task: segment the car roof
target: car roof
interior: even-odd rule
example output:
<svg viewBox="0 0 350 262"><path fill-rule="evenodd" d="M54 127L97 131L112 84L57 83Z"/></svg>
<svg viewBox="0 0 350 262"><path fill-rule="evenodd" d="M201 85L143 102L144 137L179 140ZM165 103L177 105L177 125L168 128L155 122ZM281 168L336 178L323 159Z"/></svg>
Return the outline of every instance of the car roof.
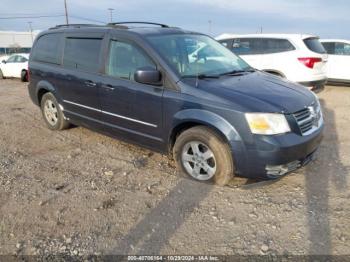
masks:
<svg viewBox="0 0 350 262"><path fill-rule="evenodd" d="M314 37L318 38L318 36L309 34L276 34L278 33L270 34L235 34L225 33L216 37L217 40L222 40L232 38L273 38L292 39L299 39L316 38Z"/></svg>
<svg viewBox="0 0 350 262"><path fill-rule="evenodd" d="M30 58L29 57L30 54L26 53L14 53L7 56L19 55L22 56L26 58Z"/></svg>
<svg viewBox="0 0 350 262"><path fill-rule="evenodd" d="M350 43L350 40L340 39L320 39L320 42L341 42Z"/></svg>
<svg viewBox="0 0 350 262"><path fill-rule="evenodd" d="M55 27L51 28L47 31L43 32L44 35L49 31L58 31L73 32L71 33L78 32L101 32L114 31L118 32L135 34L140 35L153 35L176 34L201 34L196 32L186 30L176 27L169 26L161 24L151 23L145 22L143 26L126 26L122 23L111 24L103 25L95 25L81 24L73 25L75 24L69 25L59 25ZM140 22L136 22L136 24L143 24ZM129 22L125 23L129 25Z"/></svg>

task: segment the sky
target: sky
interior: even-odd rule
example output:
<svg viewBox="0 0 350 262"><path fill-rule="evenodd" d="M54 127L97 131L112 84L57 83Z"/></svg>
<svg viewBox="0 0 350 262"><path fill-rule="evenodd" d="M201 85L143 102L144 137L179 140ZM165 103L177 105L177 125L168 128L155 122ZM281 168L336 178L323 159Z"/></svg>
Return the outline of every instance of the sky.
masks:
<svg viewBox="0 0 350 262"><path fill-rule="evenodd" d="M237 34L252 33L259 33L262 29L262 33L301 33L314 34L324 38L337 38L350 39L350 0L344 0L208 0L96 0L67 0L69 23L104 23L110 21L110 14L107 8L113 8L113 21L149 21L163 23L216 36L222 33L233 33ZM43 30L58 24L65 24L64 9L64 0L1 0L0 15L0 30L29 31L29 21L34 30ZM22 19L9 19L14 17L26 17ZM51 16L47 17L34 18L34 16Z"/></svg>

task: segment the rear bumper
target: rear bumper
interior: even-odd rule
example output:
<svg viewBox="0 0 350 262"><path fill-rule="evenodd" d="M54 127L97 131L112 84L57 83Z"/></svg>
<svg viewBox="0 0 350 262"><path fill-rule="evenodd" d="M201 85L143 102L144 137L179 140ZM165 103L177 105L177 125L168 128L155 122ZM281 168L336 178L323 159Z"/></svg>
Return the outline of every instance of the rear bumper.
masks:
<svg viewBox="0 0 350 262"><path fill-rule="evenodd" d="M325 85L327 84L327 79L324 79L320 80L311 81L301 82L297 82L302 85L311 88L309 89L315 92L319 92L323 90Z"/></svg>
<svg viewBox="0 0 350 262"><path fill-rule="evenodd" d="M241 157L235 158L235 163L238 173L238 175L250 178L266 178L270 179L279 177L297 169L307 164L311 161L321 142L323 137L323 126L308 136L302 136L292 133L276 136L255 136L253 144L243 146L245 152L240 152L239 155L245 154L244 158Z"/></svg>

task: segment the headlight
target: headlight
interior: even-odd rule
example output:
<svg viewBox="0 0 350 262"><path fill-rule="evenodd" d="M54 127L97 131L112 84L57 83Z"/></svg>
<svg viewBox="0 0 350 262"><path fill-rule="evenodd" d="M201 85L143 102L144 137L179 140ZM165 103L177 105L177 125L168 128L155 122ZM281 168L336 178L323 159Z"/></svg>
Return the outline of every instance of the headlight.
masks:
<svg viewBox="0 0 350 262"><path fill-rule="evenodd" d="M284 115L283 114L271 113L246 113L245 116L251 131L253 134L268 135L272 135L286 133L291 131L288 123Z"/></svg>

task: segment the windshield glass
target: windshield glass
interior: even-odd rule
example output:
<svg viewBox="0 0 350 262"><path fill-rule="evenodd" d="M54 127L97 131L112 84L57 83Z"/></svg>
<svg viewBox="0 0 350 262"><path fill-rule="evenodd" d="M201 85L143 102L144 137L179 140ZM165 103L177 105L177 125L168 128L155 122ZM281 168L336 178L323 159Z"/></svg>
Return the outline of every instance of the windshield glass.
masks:
<svg viewBox="0 0 350 262"><path fill-rule="evenodd" d="M162 56L171 67L182 77L194 77L202 75L217 75L226 74L231 72L251 70L251 68L248 64L225 47L216 41L205 35L187 34L178 34L174 35L150 36L148 38L155 49L159 51Z"/></svg>

